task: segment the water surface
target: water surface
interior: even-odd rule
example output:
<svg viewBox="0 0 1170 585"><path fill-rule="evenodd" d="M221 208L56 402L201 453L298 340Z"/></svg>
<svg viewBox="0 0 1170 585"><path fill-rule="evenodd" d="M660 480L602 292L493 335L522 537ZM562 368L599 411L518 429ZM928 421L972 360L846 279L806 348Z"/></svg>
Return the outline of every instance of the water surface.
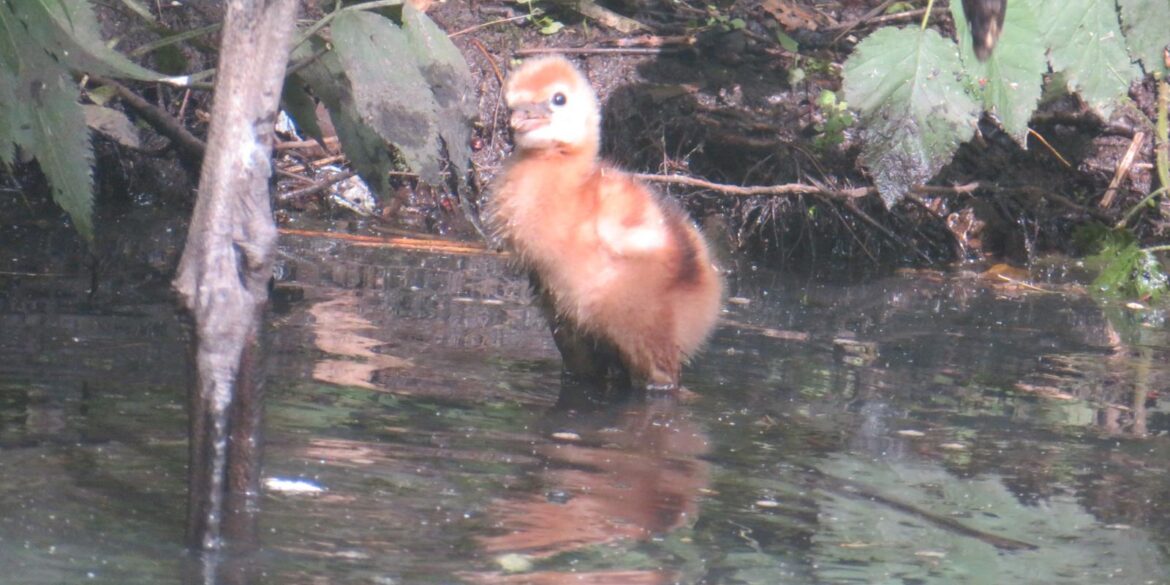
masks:
<svg viewBox="0 0 1170 585"><path fill-rule="evenodd" d="M244 562L254 583L613 583L1168 583L1170 421L1160 395L1170 379L1165 310L1105 305L1037 270L1027 285L973 274L908 273L864 284L828 285L737 265L725 316L709 347L683 376L693 395L681 404L658 402L575 409L559 403L559 358L538 312L529 306L525 282L491 254L441 254L345 244L327 238L284 237L272 323L264 476L274 482L263 499L261 551ZM89 296L65 270L61 284L27 276L0 277L0 583L179 583L184 564L186 336L170 298L157 294Z"/></svg>

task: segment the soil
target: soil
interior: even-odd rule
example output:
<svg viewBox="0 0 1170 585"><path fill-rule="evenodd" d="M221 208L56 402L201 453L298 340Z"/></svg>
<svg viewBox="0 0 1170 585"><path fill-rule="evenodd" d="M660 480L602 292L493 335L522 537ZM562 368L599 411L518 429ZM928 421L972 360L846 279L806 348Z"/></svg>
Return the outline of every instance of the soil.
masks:
<svg viewBox="0 0 1170 585"><path fill-rule="evenodd" d="M659 38L686 37L693 42L683 47L664 47L658 54L572 54L596 86L604 108L603 155L634 172L690 175L729 185L816 184L841 189L872 184L857 160L856 134L847 129L840 145L818 148L816 127L824 118L815 101L822 90L840 90L839 67L857 42L876 27L863 25L842 36L831 25L859 20L878 2L779 2L741 1L718 3L630 0L598 3L647 26L646 33L620 34L549 2L539 3L566 26L554 35L542 35L525 19L483 26L487 23L523 15L524 7L510 2L435 3L428 14L449 32L477 29L455 38L480 82L481 139L486 144L474 160L485 185L508 153L505 110L501 103L499 78L519 51L537 49L577 50L636 43L647 33ZM967 144L931 183L945 187L977 181L983 186L973 194L923 196L887 209L875 195L857 202L813 196L746 197L693 188L664 187L672 196L681 197L721 244L747 252L759 261L779 268L851 276L886 272L897 267L987 260L1026 264L1042 252L1082 253L1070 243L1077 228L1091 222L1112 221L1151 190L1152 141L1137 154L1139 163L1121 182L1111 208L1096 209L1142 119L1154 119L1152 82L1133 86L1133 107L1104 122L1096 119L1071 95L1049 101L1037 115L1033 128L1053 146L1049 149L1037 142L1024 151L986 117L975 140ZM1164 237L1167 225L1153 212L1139 231L1150 238ZM800 56L784 50L775 39L781 30L801 42ZM714 17L744 22L741 29L708 24ZM947 13L940 11L937 19L946 34L954 34ZM782 15L777 7L798 9Z"/></svg>
<svg viewBox="0 0 1170 585"><path fill-rule="evenodd" d="M373 218L360 219L315 200L281 204L279 219L287 223L329 218L348 222L347 230L382 232L403 230L474 240L483 239L462 211L477 209L511 147L500 83L522 50L581 50L636 44L635 51L571 55L594 83L604 106L603 156L631 171L692 176L727 185L811 184L839 190L872 184L859 163L855 130L846 128L840 145L819 146L817 126L825 121L816 101L822 90L840 90L839 64L876 25L866 22L844 35L832 25L859 20L879 2L850 0L818 2L651 0L616 0L597 4L642 23L646 31L621 33L584 18L557 0L533 2L565 27L545 36L526 17L526 5L500 0L431 2L427 14L452 35L477 81L479 119L473 140L476 183L464 194L403 179ZM1107 122L1094 119L1073 96L1049 100L1035 118L1033 127L1053 148L1035 144L1024 151L985 117L979 132L931 182L942 187L980 181L978 191L908 198L890 210L875 196L849 200L816 195L742 196L709 189L663 185L658 188L683 201L719 249L744 251L757 261L777 268L854 277L885 273L900 267L1005 260L1024 265L1043 252L1078 253L1072 235L1081 225L1113 222L1151 189L1152 140L1148 140L1108 209L1097 207L1142 118L1154 117L1153 83L1147 81L1131 88L1132 105ZM199 162L184 159L160 136L148 136L142 151L132 151L96 138L99 224L144 211L180 218L190 213ZM160 84L138 84L134 90L171 113L197 136L205 134L210 92L175 90ZM212 34L151 57L147 65L161 69L181 64L187 73L213 66L216 36ZM154 38L124 12L107 6L98 9L107 38L122 38L124 51ZM166 9L159 21L174 30L191 30L221 17L215 3L196 2ZM1147 241L1167 237L1166 210L1154 208L1142 215L1135 231ZM123 248L126 233L107 229L98 250ZM776 39L781 31L800 42L799 55L784 49ZM945 34L954 34L944 10L934 20ZM17 181L25 189L39 184L34 175ZM283 191L304 183L281 179ZM305 14L321 14L310 2ZM653 39L668 41L654 49Z"/></svg>

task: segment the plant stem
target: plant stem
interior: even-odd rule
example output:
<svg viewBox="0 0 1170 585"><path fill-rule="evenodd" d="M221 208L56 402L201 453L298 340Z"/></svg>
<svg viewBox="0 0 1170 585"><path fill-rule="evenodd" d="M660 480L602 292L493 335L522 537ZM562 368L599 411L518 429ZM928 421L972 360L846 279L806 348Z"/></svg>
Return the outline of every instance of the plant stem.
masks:
<svg viewBox="0 0 1170 585"><path fill-rule="evenodd" d="M222 23L216 23L204 27L171 35L150 43L145 44L127 53L131 56L139 57L163 47L179 43L194 38L215 32L222 28Z"/></svg>
<svg viewBox="0 0 1170 585"><path fill-rule="evenodd" d="M379 0L345 7L342 6L340 0L337 4L335 10L327 14L303 32L294 42L294 48L305 42L327 25L342 12L358 10L371 10L384 7L403 5L404 0Z"/></svg>
<svg viewBox="0 0 1170 585"><path fill-rule="evenodd" d="M1150 253L1163 252L1170 251L1170 243L1165 245L1159 245L1146 248L1143 248L1142 251Z"/></svg>
<svg viewBox="0 0 1170 585"><path fill-rule="evenodd" d="M1145 197L1138 203L1129 209L1123 218L1115 224L1114 229L1124 229L1129 222L1141 209L1145 207L1155 198L1167 191L1165 186L1154 191Z"/></svg>
<svg viewBox="0 0 1170 585"><path fill-rule="evenodd" d="M929 18L931 13L934 0L928 0L927 6L924 13L922 22L921 27L922 30L925 30L928 24Z"/></svg>

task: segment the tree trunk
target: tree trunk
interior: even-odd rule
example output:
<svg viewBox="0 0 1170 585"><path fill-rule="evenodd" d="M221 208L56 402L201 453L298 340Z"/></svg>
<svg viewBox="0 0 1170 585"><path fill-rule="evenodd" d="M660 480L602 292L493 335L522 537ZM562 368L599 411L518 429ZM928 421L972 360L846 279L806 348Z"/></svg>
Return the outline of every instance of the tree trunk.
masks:
<svg viewBox="0 0 1170 585"><path fill-rule="evenodd" d="M254 506L259 484L259 431L263 352L259 346L277 235L270 204L269 187L274 124L293 33L298 0L230 0L226 11L206 155L203 162L198 196L175 286L195 322L195 373L191 394L188 540L194 548L220 548L222 538L243 544L255 533ZM221 526L232 530L236 534L221 534Z"/></svg>

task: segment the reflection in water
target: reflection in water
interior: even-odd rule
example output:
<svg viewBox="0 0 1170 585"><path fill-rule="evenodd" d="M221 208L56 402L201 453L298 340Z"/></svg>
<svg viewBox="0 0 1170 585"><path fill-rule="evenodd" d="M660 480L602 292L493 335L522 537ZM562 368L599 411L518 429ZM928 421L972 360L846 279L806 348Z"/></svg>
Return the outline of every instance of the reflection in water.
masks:
<svg viewBox="0 0 1170 585"><path fill-rule="evenodd" d="M263 497L257 583L401 584L502 583L689 583L771 585L777 583L1169 583L1170 412L1160 394L1170 387L1170 347L1163 309L1110 308L1074 291L1058 294L1005 288L960 275L912 274L840 288L745 269L731 283L736 302L686 379L700 399L663 410L657 403L601 412L556 408L560 362L544 321L526 296L526 284L493 256L405 253L289 238L282 286L301 287L307 300L293 303L274 325L265 475L321 486L317 495L268 492ZM94 306L84 297L87 283L0 280L0 581L36 585L180 583L185 457L183 334L170 302ZM937 519L1039 546L1007 553ZM528 563L503 566L509 554Z"/></svg>
<svg viewBox="0 0 1170 585"><path fill-rule="evenodd" d="M552 441L537 447L543 467L537 480L544 493L498 500L490 508L493 529L499 533L479 538L481 548L495 556L516 552L538 559L623 540L638 541L661 536L698 519L698 498L709 483L709 465L699 458L709 452L708 438L687 412L672 397L648 399L647 403L622 407L611 413L554 412L545 428L555 428ZM676 583L678 575L672 570L653 569L640 572L622 571L572 571L572 582L597 583ZM570 574L548 571L525 574L523 579L496 574L479 574L474 577L479 583L565 583Z"/></svg>
<svg viewBox="0 0 1170 585"><path fill-rule="evenodd" d="M411 364L409 360L375 352L374 348L384 345L384 342L367 336L362 333L376 330L375 326L356 312L358 301L353 293L343 293L332 298L314 303L308 312L314 318L313 335L315 345L328 356L316 360L313 370L313 378L320 381L345 386L354 386L371 389L379 389L371 381L378 370L408 368Z"/></svg>

